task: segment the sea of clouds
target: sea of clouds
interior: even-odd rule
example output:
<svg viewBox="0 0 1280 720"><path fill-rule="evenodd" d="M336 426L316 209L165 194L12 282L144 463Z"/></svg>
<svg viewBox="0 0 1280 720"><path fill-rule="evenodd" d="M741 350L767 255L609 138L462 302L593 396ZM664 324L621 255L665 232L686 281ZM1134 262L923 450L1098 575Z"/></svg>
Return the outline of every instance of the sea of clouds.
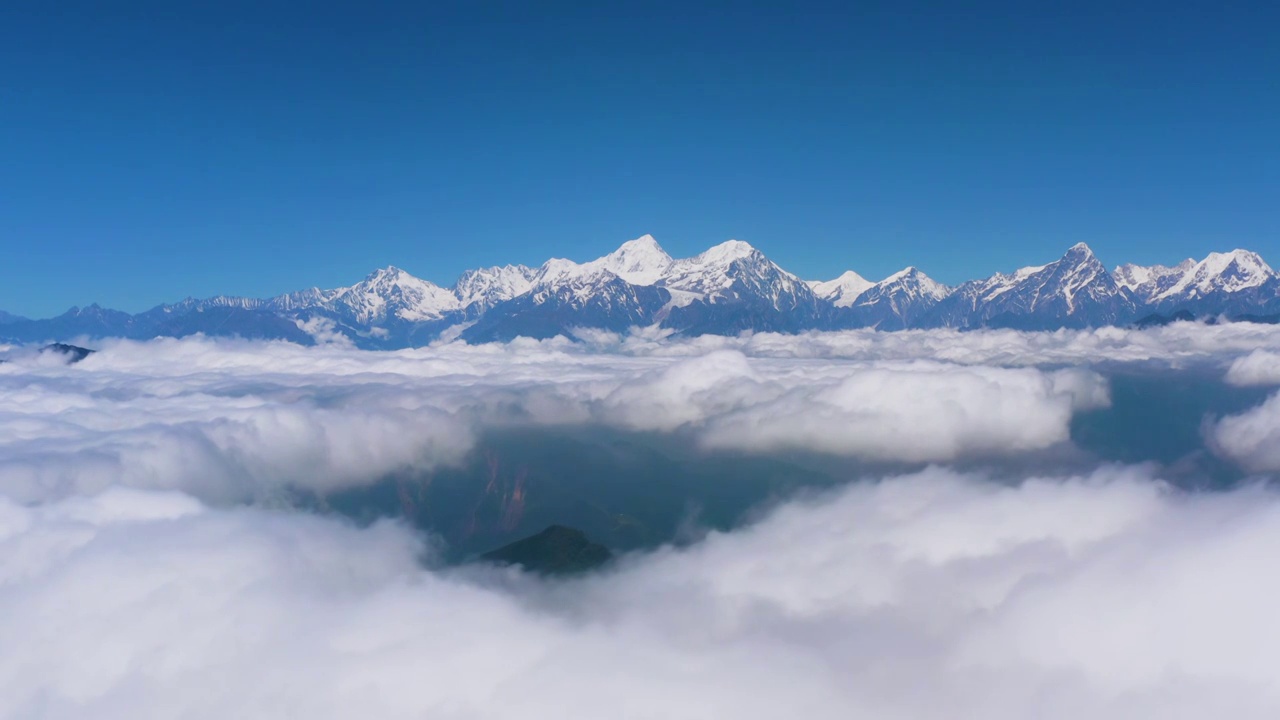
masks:
<svg viewBox="0 0 1280 720"><path fill-rule="evenodd" d="M584 333L580 339L470 346L448 343L398 353L204 339L109 342L77 365L14 349L0 368L0 718L597 718L1131 718L1276 717L1280 710L1280 624L1274 620L1274 548L1280 547L1280 495L1265 482L1280 466L1280 398L1234 415L1204 419L1204 440L1215 454L1260 478L1232 491L1193 494L1162 483L1158 467L1105 465L1078 475L993 482L980 464L1070 444L1071 418L1110 403L1108 372L1116 367L1209 373L1233 385L1280 385L1280 327L1179 325L1147 330L849 333L685 339ZM840 458L932 463L920 473L868 479L778 504L751 525L692 544L628 556L607 573L551 583L505 569L443 566L432 560L432 539L398 522L362 526L269 503L281 488L324 492L374 483L392 473L459 463L487 427L584 424L677 435L716 452L812 451Z"/></svg>

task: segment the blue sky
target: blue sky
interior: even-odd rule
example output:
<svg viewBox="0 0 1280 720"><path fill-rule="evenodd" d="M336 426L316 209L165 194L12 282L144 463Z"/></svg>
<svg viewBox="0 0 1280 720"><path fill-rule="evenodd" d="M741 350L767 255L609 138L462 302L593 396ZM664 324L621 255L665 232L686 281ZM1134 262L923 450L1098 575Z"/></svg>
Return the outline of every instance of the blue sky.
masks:
<svg viewBox="0 0 1280 720"><path fill-rule="evenodd" d="M1243 245L1280 264L1280 42L1280 12L1265 3L1046 3L470 2L219 2L16 2L0 4L0 188L0 310L41 317L95 301L132 312L189 295L270 295L303 287L351 284L375 267L393 264L446 285L467 267L509 262L539 263L551 255L587 260L643 233L653 233L674 256L691 254L730 237L749 241L803 277L830 277L849 267L875 279L912 263L946 283L1051 260L1076 241L1088 241L1105 261L1169 262Z"/></svg>

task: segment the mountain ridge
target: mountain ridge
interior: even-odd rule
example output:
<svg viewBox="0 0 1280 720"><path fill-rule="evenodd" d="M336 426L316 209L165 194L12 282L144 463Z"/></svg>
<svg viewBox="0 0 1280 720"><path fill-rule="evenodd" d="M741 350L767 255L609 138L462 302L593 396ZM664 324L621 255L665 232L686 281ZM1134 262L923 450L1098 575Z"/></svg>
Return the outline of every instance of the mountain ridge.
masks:
<svg viewBox="0 0 1280 720"><path fill-rule="evenodd" d="M1241 317L1266 316L1280 311L1280 276L1256 253L1238 248L1170 266L1122 264L1109 271L1085 243L1077 243L1056 260L950 286L938 283L913 265L876 282L848 269L828 281L801 280L744 240L728 240L689 258L672 258L651 235L643 235L594 260L581 262L555 257L538 266L504 265L465 271L452 286L444 287L392 266L376 269L351 286L327 289L314 287L263 299L221 295L202 299L188 298L132 315L93 304L49 319L32 320L0 312L0 337L12 342L57 342L81 338L178 336L200 334L315 343L314 328L323 327L327 337L342 335L361 348L386 349L424 345L446 336L470 342L506 341L518 337L574 336L586 330L625 332L634 327L653 327L665 333L688 335L873 328L881 330L999 327L1039 330L1130 324L1146 316Z"/></svg>

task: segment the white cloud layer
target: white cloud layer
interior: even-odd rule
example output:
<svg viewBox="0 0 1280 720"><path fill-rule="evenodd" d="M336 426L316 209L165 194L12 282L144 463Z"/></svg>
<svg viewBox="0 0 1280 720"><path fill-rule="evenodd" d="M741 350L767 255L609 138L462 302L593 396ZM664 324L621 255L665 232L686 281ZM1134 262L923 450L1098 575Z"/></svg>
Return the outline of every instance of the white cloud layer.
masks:
<svg viewBox="0 0 1280 720"><path fill-rule="evenodd" d="M1280 351L1280 325L1244 323L1214 325L1180 322L1161 327L1143 329L1112 327L1046 332L988 329L970 331L942 330L813 332L798 334L759 333L730 338L709 335L692 338L672 338L661 332L646 331L626 336L596 331L584 331L581 336L590 349L641 355L698 355L714 349L737 349L752 357L869 360L902 360L927 359L964 364L1018 366L1112 362L1155 362L1172 367L1209 362L1218 363L1258 350Z"/></svg>
<svg viewBox="0 0 1280 720"><path fill-rule="evenodd" d="M704 447L738 451L807 450L875 460L936 461L1039 450L1066 442L1073 413L1108 404L1106 382L1092 370L968 365L939 360L797 359L747 355L728 338L723 349L696 345L697 353L676 355L595 351L559 341L471 347L459 344L391 353L376 353L335 346L304 348L289 344L194 339L112 343L76 365L12 362L0 366L0 493L26 502L99 491L112 486L182 490L212 502L260 498L291 486L327 491L374 482L392 473L427 469L461 460L484 428L513 423L553 425L595 423L626 429L683 433Z"/></svg>
<svg viewBox="0 0 1280 720"><path fill-rule="evenodd" d="M377 481L388 474L428 469L462 459L484 427L507 424L603 424L625 429L684 434L706 448L733 451L807 450L878 461L935 462L1042 450L1066 442L1074 413L1107 405L1107 383L1090 368L1101 362L1207 368L1238 384L1267 382L1280 354L1280 327L1245 324L1210 326L1182 323L1148 330L1117 329L1031 333L1001 330L824 333L678 339L589 333L584 342L526 340L474 347L458 343L378 354L336 344L317 347L194 338L110 343L78 365L27 354L0 365L0 494L30 502L116 486L182 490L215 502L269 496L285 486L329 490ZM1264 409L1247 418L1222 421L1213 436L1221 454L1254 469L1277 469L1265 446L1273 441Z"/></svg>
<svg viewBox="0 0 1280 720"><path fill-rule="evenodd" d="M987 718L991 719L1274 718L1280 710L1280 626L1274 620L1274 548L1280 545L1280 496L1257 487L1211 496L1171 492L1138 469L1111 468L1078 478L1031 480L1014 487L936 469L782 506L751 529L712 535L694 547L629 558L613 573L552 586L511 572L425 571L417 564L422 542L402 526L384 523L363 530L317 517L248 509L211 509L182 494L118 489L29 508L0 500L0 718L553 718Z"/></svg>
<svg viewBox="0 0 1280 720"><path fill-rule="evenodd" d="M459 460L488 425L593 423L640 431L684 434L702 446L729 452L808 450L876 460L940 462L1041 450L1066 442L1073 415L1109 402L1100 361L1206 368L1240 384L1257 384L1280 345L1280 327L1175 325L1153 330L848 333L678 340L592 334L581 344L561 340L370 353L335 344L318 347L192 339L112 343L75 366L19 353L0 367L0 719L125 718L765 718L1004 719L1273 718L1280 715L1280 625L1274 621L1274 548L1280 545L1280 494L1257 486L1216 494L1187 494L1166 488L1147 468L1107 467L1079 477L1034 479L1012 486L939 468L786 503L746 530L712 534L689 548L629 557L610 573L553 585L509 571L423 569L430 542L396 522L358 528L332 518L234 504L290 486L329 490ZM1249 411L1205 425L1213 450L1254 471L1280 471L1280 395Z"/></svg>

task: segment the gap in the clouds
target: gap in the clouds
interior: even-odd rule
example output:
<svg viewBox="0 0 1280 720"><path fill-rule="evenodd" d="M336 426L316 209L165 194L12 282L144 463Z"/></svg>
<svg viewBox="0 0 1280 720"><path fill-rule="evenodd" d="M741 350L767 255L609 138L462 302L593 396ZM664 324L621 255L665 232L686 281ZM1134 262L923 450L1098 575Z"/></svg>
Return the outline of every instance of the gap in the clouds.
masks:
<svg viewBox="0 0 1280 720"><path fill-rule="evenodd" d="M1072 442L1087 455L1100 460L1126 464L1154 463L1161 468L1161 477L1174 484L1191 489L1223 489L1235 486L1248 476L1239 467L1213 454L1204 441L1204 427L1207 422L1257 406L1271 394L1272 389L1263 387L1236 387L1223 382L1221 368L1157 369L1128 366L1110 370L1107 375L1111 391L1110 407L1079 413L1073 418L1071 430Z"/></svg>
<svg viewBox="0 0 1280 720"><path fill-rule="evenodd" d="M697 451L678 437L620 431L597 427L522 427L487 431L460 466L440 468L426 473L390 478L366 487L331 493L322 499L322 507L365 522L382 517L401 517L444 541L444 559L458 562L557 524L573 527L614 550L626 551L691 540L706 529L728 530L739 525L761 506L789 497L801 489L836 485L841 479L791 458Z"/></svg>
<svg viewBox="0 0 1280 720"><path fill-rule="evenodd" d="M919 471L924 463L876 462L805 452L752 453L703 450L687 433L638 433L601 426L510 427L488 430L460 465L383 479L368 486L340 491L306 503L365 522L385 517L402 518L442 541L442 558L455 563L557 524L578 528L609 548L623 552L694 540L706 529L730 530L750 521L766 508L802 492ZM979 472L998 481L1016 482L1026 477L1080 475L1108 463L1151 463L1165 480L1190 489L1222 489L1245 480L1244 472L1208 452L1201 430L1206 419L1250 408L1267 397L1266 389L1230 387L1211 371L1135 371L1109 372L1112 400L1110 407L1077 415L1072 424L1071 441L1035 452L965 457L948 464L958 470Z"/></svg>

